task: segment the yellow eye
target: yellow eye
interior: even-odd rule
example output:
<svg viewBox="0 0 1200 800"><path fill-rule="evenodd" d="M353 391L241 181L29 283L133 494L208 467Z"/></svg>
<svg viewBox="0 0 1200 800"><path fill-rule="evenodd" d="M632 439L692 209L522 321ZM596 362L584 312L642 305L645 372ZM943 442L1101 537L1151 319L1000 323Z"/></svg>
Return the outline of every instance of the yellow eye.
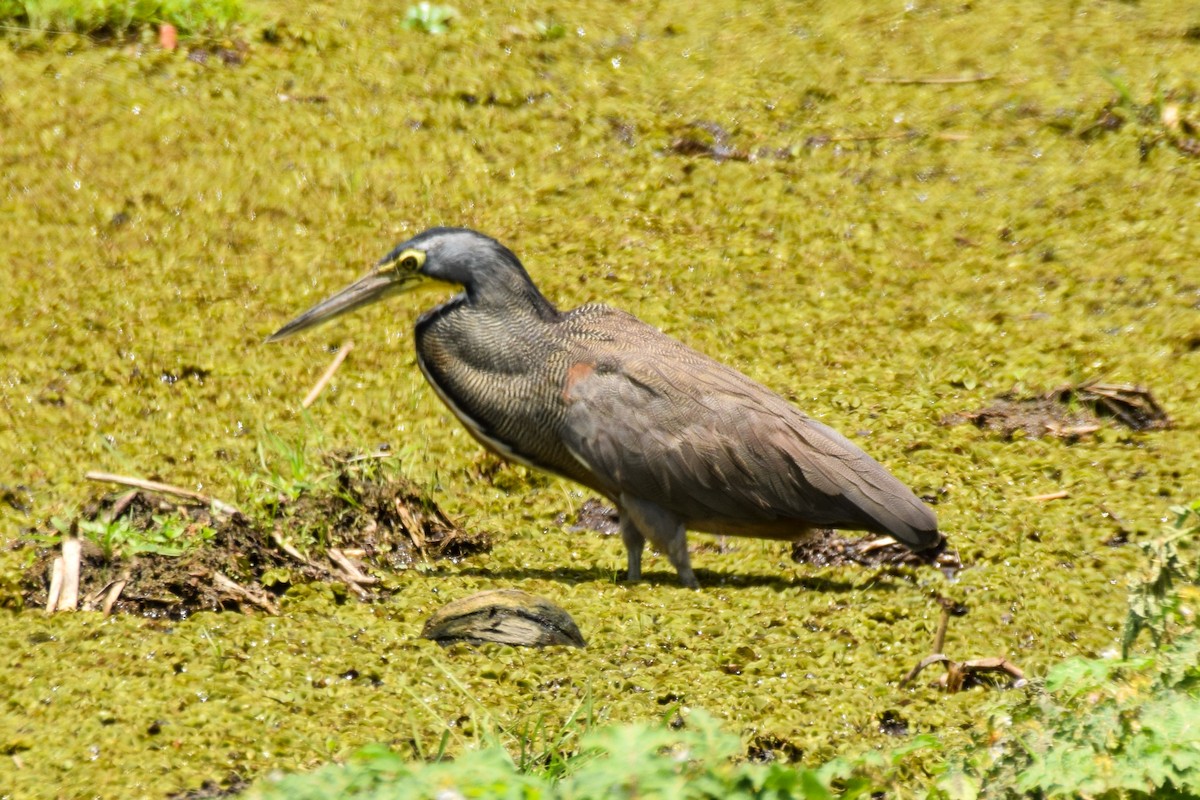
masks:
<svg viewBox="0 0 1200 800"><path fill-rule="evenodd" d="M396 263L397 269L409 272L417 272L423 265L425 261L425 255L422 251L413 249L401 253Z"/></svg>

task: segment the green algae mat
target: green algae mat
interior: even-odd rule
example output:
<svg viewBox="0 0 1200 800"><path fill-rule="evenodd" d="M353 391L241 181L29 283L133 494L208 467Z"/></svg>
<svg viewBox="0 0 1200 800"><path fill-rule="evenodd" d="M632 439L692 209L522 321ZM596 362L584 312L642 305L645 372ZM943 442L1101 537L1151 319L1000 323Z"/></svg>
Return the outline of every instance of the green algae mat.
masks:
<svg viewBox="0 0 1200 800"><path fill-rule="evenodd" d="M341 3L256 4L228 40L188 39L168 53L150 36L96 43L73 35L7 34L0 51L2 134L0 424L0 797L151 797L316 767L379 741L417 758L572 725L683 719L699 708L719 718L753 757L815 762L932 733L952 747L1004 700L998 681L953 695L903 677L931 648L945 598L967 611L951 619L944 649L953 659L1006 658L1035 680L1060 659L1118 648L1135 543L1156 534L1170 507L1200 496L1200 276L1195 218L1200 207L1200 16L1169 2L987 3L459 4L448 31L436 36L404 24L407 8ZM560 308L598 300L619 306L764 383L856 442L933 503L961 570L810 556L779 543L692 536L700 592L679 588L666 558L648 553L645 582L625 584L621 542L579 519L590 498L577 486L487 458L423 382L412 355L411 324L443 295L403 296L281 345L262 341L293 315L362 274L394 244L432 225L472 226L507 243ZM492 544L447 558L367 559L380 584L363 597L284 554L255 574L273 607L215 600L186 613L44 613L35 600L47 581L43 549L114 487L85 479L92 469L166 482L243 508L268 550L312 532L293 512L300 499L327 492L310 510L358 509L400 480L448 525ZM572 614L587 648L440 647L419 637L425 620L450 600L507 587L546 597ZM1126 418L1152 398L1171 424L1138 426L1075 388L1109 386ZM991 426L998 402L1042 408L1050 397L1065 407L1041 422ZM379 453L376 482L352 493L332 465ZM300 403L341 346L355 344L323 393L306 411ZM224 541L220 521L196 518L187 533L201 550Z"/></svg>

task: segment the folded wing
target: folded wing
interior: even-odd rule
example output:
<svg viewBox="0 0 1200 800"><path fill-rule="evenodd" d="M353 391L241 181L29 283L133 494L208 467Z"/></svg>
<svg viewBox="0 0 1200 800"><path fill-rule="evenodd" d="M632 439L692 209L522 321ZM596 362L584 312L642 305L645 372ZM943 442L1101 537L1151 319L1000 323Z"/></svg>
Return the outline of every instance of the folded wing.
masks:
<svg viewBox="0 0 1200 800"><path fill-rule="evenodd" d="M653 501L686 519L763 524L792 521L810 526L869 530L889 534L918 551L939 542L935 515L913 493L858 447L827 426L809 418L764 386L646 326L636 333L637 347L622 346L631 329L627 320L619 325L603 324L607 334L574 368L563 393L568 405L564 437L568 448L587 468L609 483L609 490Z"/></svg>

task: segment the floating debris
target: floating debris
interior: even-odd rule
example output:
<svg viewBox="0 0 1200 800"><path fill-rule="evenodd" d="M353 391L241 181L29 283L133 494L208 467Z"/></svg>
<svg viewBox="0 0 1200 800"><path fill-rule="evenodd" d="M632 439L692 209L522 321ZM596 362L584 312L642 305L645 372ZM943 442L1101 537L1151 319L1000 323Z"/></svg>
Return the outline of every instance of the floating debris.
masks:
<svg viewBox="0 0 1200 800"><path fill-rule="evenodd" d="M607 536L617 535L619 531L620 519L616 509L597 498L593 497L587 499L581 506L575 516L575 521L566 529L570 532L594 531ZM559 525L565 525L567 519L565 513L558 518Z"/></svg>
<svg viewBox="0 0 1200 800"><path fill-rule="evenodd" d="M998 657L975 659L961 662L957 662L942 654L933 654L922 660L901 682L902 686L910 682L926 667L936 663L946 663L946 673L934 681L933 685L950 693L956 693L979 684L978 674L991 672L1005 673L1012 678L1009 688L1019 688L1026 683L1023 671L1013 663L1004 658Z"/></svg>
<svg viewBox="0 0 1200 800"><path fill-rule="evenodd" d="M426 623L421 635L445 646L460 641L474 644L488 642L520 646L536 646L559 645L585 647L586 643L573 619L565 610L546 599L519 590L501 589L481 592L449 603L434 614Z"/></svg>
<svg viewBox="0 0 1200 800"><path fill-rule="evenodd" d="M1102 427L1101 418L1107 417L1134 431L1162 430L1171 427L1171 421L1148 389L1134 384L1118 384L1090 381L1075 385L1065 385L1031 397L1018 397L1013 391L999 396L996 403L979 411L954 413L943 418L942 424L951 425L969 422L982 429L998 431L1008 440L1018 433L1037 438L1047 435L1074 440L1095 432Z"/></svg>
<svg viewBox="0 0 1200 800"><path fill-rule="evenodd" d="M688 156L705 156L717 161L733 160L738 161L749 161L752 157L747 150L735 148L729 144L730 137L727 131L717 123L708 121L695 121L686 125L686 131L671 142L669 149L674 154Z"/></svg>
<svg viewBox="0 0 1200 800"><path fill-rule="evenodd" d="M939 663L946 664L946 672L931 684L950 693L956 693L984 682L978 677L984 673L1003 673L1012 677L1008 688L1020 688L1026 684L1024 673L1019 667L1002 657L979 658L960 662L953 660L943 653L950 616L965 616L967 612L966 606L940 596L937 600L942 610L931 654L922 659L900 682L901 688L911 682L927 667Z"/></svg>
<svg viewBox="0 0 1200 800"><path fill-rule="evenodd" d="M956 550L946 549L944 539L940 548L920 553L915 553L889 536L876 536L854 539L846 538L834 530L817 529L804 539L793 543L791 555L793 561L822 567L847 565L880 566L896 565L919 566L931 565L951 575L964 567Z"/></svg>

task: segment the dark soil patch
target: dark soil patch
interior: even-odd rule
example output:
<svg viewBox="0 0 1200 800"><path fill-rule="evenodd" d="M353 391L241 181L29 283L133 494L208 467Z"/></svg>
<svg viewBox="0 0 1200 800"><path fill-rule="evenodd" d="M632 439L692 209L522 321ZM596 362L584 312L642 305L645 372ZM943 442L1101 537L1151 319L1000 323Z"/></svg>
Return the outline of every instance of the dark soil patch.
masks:
<svg viewBox="0 0 1200 800"><path fill-rule="evenodd" d="M791 556L793 561L821 567L830 566L843 566L853 564L867 566L933 566L945 571L956 572L964 567L956 550L945 549L945 540L940 548L921 553L916 553L888 537L869 536L851 540L831 529L816 529L804 540L793 543Z"/></svg>
<svg viewBox="0 0 1200 800"><path fill-rule="evenodd" d="M879 730L886 735L892 736L907 737L910 733L910 729L908 721L901 715L894 710L889 709L884 711L880 718Z"/></svg>
<svg viewBox="0 0 1200 800"><path fill-rule="evenodd" d="M771 733L765 733L755 736L751 741L747 750L747 757L750 762L768 764L777 762L784 763L798 763L802 761L804 756L804 751L799 745L787 739Z"/></svg>
<svg viewBox="0 0 1200 800"><path fill-rule="evenodd" d="M1074 386L1067 385L1030 397L1020 397L1012 392L1001 395L992 406L972 412L959 412L943 418L942 423L948 425L970 422L982 429L997 431L1009 440L1019 432L1035 438L1048 435L1075 440L1101 429L1103 417L1134 431L1169 429L1170 420L1148 389L1130 384L1113 384L1089 382Z"/></svg>
<svg viewBox="0 0 1200 800"><path fill-rule="evenodd" d="M220 782L211 780L203 782L199 788L169 795L167 800L218 800L225 798L235 797L246 791L250 786L251 782L235 774L231 774L224 782Z"/></svg>
<svg viewBox="0 0 1200 800"><path fill-rule="evenodd" d="M86 610L101 608L107 595L118 582L124 582L110 610L114 612L182 618L197 610L238 610L250 606L274 608L274 596L257 582L268 570L286 565L287 557L270 543L270 539L241 515L223 518L194 503L180 504L139 493L130 499L125 495L107 496L89 507L75 523L116 517L117 509L132 531L147 533L163 525L165 516L186 522L188 533L178 541L193 541L203 533L209 541L194 544L181 556L149 552L121 555L119 543L109 554L96 541L83 537L79 592L81 607ZM44 548L24 577L24 599L26 606L45 606L48 599L50 566L59 553L58 548ZM317 573L302 571L298 577L316 579Z"/></svg>
<svg viewBox="0 0 1200 800"><path fill-rule="evenodd" d="M329 491L301 496L290 511L288 524L294 531L298 526L309 525L327 532L329 546L354 552L359 557L377 566L398 569L406 568L426 558L459 559L491 549L491 536L485 532L470 532L455 524L414 484L402 478L382 479L343 469L337 474L335 487Z"/></svg>
<svg viewBox="0 0 1200 800"><path fill-rule="evenodd" d="M83 544L79 593L81 608L181 619L198 610L278 611L277 598L293 585L316 581L340 584L364 600L381 593L377 578L368 574L368 569L393 570L425 558L460 558L491 549L491 536L484 532L469 532L454 524L408 480L342 466L332 480L291 503L280 503L269 518L259 522L242 514L221 514L195 502L170 500L144 492L113 494L92 503L73 524ZM42 547L22 582L25 606L46 606L49 594L51 567L59 548ZM100 542L88 537L89 522L121 520L124 532L118 540ZM157 545L167 527L174 531L169 548Z"/></svg>
<svg viewBox="0 0 1200 800"><path fill-rule="evenodd" d="M619 531L619 515L616 509L597 498L593 497L586 499L575 515L575 521L566 528L571 532L594 531L607 536L617 535ZM561 525L565 525L567 521L567 514L561 514L556 521Z"/></svg>

